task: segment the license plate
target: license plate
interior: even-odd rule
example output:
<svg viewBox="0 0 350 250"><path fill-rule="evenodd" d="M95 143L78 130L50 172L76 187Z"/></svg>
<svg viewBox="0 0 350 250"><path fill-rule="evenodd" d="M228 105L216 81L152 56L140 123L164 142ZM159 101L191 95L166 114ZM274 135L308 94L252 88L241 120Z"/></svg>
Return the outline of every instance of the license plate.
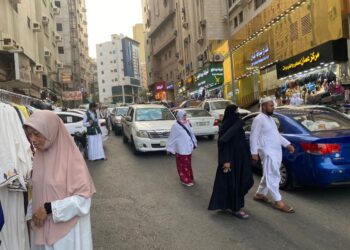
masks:
<svg viewBox="0 0 350 250"><path fill-rule="evenodd" d="M195 125L200 126L208 126L209 124L209 122L197 122L197 124Z"/></svg>
<svg viewBox="0 0 350 250"><path fill-rule="evenodd" d="M165 141L161 141L160 144L161 147L165 147L166 146L166 142Z"/></svg>

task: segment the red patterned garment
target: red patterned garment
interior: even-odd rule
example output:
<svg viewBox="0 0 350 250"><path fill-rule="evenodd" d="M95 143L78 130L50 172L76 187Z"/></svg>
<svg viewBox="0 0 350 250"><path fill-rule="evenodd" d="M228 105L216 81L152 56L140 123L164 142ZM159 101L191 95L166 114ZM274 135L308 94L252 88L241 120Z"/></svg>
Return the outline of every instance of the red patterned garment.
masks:
<svg viewBox="0 0 350 250"><path fill-rule="evenodd" d="M192 155L184 155L176 154L176 158L177 168L180 179L182 183L187 184L192 184L194 180L193 175L192 166L191 161Z"/></svg>

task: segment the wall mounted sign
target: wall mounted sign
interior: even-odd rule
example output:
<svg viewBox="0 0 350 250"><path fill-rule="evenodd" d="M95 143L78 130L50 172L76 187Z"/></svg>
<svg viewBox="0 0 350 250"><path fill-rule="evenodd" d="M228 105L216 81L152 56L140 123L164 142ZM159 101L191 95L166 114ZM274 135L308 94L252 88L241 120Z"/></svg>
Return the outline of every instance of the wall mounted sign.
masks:
<svg viewBox="0 0 350 250"><path fill-rule="evenodd" d="M270 52L269 47L266 47L253 53L250 60L251 60L251 66L253 66L253 67L261 63L270 59L269 50Z"/></svg>
<svg viewBox="0 0 350 250"><path fill-rule="evenodd" d="M209 89L217 86L223 84L224 81L223 66L222 64L210 64L203 69L198 72L194 75L194 81L196 85L196 89L205 88Z"/></svg>
<svg viewBox="0 0 350 250"><path fill-rule="evenodd" d="M348 55L347 40L344 38L333 41L330 41L314 48L306 51L300 54L288 59L277 63L277 77L281 78L311 69L321 65L322 64L326 64L332 62L346 62L348 59Z"/></svg>

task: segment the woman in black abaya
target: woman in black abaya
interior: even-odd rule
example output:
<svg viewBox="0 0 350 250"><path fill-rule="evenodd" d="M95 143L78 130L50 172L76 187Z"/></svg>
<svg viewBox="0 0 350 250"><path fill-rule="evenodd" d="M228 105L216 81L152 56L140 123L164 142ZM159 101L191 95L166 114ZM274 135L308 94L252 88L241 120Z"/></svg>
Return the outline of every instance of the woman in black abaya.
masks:
<svg viewBox="0 0 350 250"><path fill-rule="evenodd" d="M244 122L239 117L237 111L238 107L235 105L230 105L226 108L222 125L219 132L218 148L219 154L219 164L217 170L213 191L208 210L231 210L236 217L243 219L248 219L249 215L241 209L244 207L244 197L248 192L254 183L253 179L250 159L251 159L249 146L245 138L245 133L243 129Z"/></svg>

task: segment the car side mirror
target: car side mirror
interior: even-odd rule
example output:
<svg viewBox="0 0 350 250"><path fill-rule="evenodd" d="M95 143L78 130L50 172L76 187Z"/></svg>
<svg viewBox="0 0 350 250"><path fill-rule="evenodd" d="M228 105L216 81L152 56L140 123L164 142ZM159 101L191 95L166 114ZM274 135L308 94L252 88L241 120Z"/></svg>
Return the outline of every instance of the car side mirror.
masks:
<svg viewBox="0 0 350 250"><path fill-rule="evenodd" d="M131 122L132 120L131 116L126 116L124 117L127 122Z"/></svg>

